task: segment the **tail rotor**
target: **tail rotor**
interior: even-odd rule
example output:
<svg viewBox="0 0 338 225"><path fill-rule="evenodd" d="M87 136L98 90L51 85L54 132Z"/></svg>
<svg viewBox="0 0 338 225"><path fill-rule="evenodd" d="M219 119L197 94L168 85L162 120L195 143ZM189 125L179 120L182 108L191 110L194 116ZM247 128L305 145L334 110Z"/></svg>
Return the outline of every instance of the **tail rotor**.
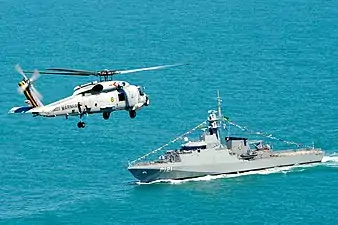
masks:
<svg viewBox="0 0 338 225"><path fill-rule="evenodd" d="M33 85L33 84L40 76L39 70L35 69L31 78L27 78L27 77L19 64L18 63L15 67L16 71L22 75L24 80L19 83L18 91L20 94L24 94L24 92L28 89L26 88L31 88L34 93L35 91L35 93L39 99L42 99L43 97L37 90Z"/></svg>

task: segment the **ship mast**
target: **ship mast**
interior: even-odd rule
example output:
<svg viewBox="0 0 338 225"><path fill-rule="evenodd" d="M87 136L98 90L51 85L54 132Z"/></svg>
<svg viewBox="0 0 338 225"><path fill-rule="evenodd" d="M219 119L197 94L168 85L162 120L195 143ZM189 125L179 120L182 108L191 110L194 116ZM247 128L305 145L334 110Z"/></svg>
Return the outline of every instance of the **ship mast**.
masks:
<svg viewBox="0 0 338 225"><path fill-rule="evenodd" d="M217 124L217 136L221 144L221 134L220 129L222 125L222 119L221 104L222 101L220 97L220 93L218 89L217 92L217 104L218 110L217 108L218 113Z"/></svg>
<svg viewBox="0 0 338 225"><path fill-rule="evenodd" d="M218 116L220 120L222 116L221 113L221 105L222 99L221 101L219 90L217 90L217 96L218 110Z"/></svg>

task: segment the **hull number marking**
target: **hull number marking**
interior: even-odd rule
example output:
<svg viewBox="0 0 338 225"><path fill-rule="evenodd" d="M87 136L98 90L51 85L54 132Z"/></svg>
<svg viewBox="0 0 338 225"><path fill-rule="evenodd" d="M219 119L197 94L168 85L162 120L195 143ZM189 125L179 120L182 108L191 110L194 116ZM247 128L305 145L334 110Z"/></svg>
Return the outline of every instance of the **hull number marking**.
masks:
<svg viewBox="0 0 338 225"><path fill-rule="evenodd" d="M161 167L160 170L160 172L169 172L173 170L173 168L171 167Z"/></svg>

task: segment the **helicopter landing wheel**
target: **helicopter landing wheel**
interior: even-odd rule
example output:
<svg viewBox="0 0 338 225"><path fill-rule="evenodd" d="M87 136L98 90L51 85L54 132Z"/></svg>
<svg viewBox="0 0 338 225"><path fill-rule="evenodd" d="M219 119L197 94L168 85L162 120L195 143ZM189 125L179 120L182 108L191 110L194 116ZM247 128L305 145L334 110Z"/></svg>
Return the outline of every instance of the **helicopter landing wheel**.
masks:
<svg viewBox="0 0 338 225"><path fill-rule="evenodd" d="M77 125L78 127L79 128L84 128L85 127L85 123L81 121L80 122L79 121Z"/></svg>
<svg viewBox="0 0 338 225"><path fill-rule="evenodd" d="M110 116L110 112L103 112L103 118L106 120L108 120Z"/></svg>
<svg viewBox="0 0 338 225"><path fill-rule="evenodd" d="M130 118L135 118L136 116L136 111L135 110L131 110L130 112L129 110L129 114Z"/></svg>

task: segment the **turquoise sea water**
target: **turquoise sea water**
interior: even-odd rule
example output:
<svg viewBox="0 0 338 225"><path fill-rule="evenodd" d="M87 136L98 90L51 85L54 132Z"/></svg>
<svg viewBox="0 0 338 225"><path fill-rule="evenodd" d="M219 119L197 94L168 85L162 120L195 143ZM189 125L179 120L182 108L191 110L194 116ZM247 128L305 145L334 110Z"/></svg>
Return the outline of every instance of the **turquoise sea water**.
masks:
<svg viewBox="0 0 338 225"><path fill-rule="evenodd" d="M79 1L0 0L0 69L1 73L0 100L0 224L336 224L338 220L338 181L337 176L338 158L331 155L337 151L338 52L338 10L336 1L301 0L295 1L284 0L172 1L129 0L121 1L93 0ZM223 112L236 123L289 140L309 145L313 143L326 151L325 162L316 165L265 171L236 177L208 177L191 181L138 185L126 169L127 162L156 148L205 120L207 110L216 106L216 90L220 90L223 101ZM24 105L24 97L16 93L17 83L22 78L13 69L18 62L25 69L56 67L65 67L85 69L125 69L175 63L190 63L186 66L122 76L117 78L144 86L151 99L151 105L141 110L133 121L126 112L117 112L106 122L101 115L92 115L86 118L87 127L79 130L76 125L78 118L34 118L30 116L6 114L11 107ZM46 76L41 77L35 85L44 96L44 104L72 94L73 87L94 78ZM275 147L292 147L275 143Z"/></svg>

